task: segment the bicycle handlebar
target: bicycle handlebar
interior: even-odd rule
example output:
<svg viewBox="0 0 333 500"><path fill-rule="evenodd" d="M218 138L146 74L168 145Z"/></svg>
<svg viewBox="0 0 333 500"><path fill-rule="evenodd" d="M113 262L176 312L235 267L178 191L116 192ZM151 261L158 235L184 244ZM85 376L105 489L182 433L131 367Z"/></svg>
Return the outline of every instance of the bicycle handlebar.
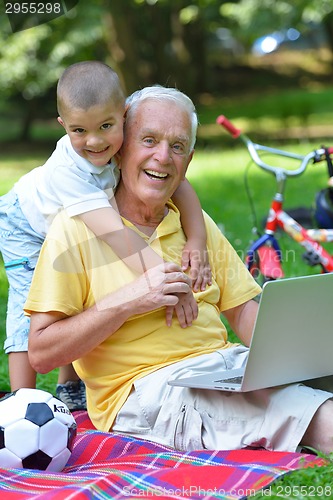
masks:
<svg viewBox="0 0 333 500"><path fill-rule="evenodd" d="M220 125L224 127L232 136L234 138L238 138L241 134L241 130L236 128L224 115L219 115L216 121L219 125Z"/></svg>
<svg viewBox="0 0 333 500"><path fill-rule="evenodd" d="M261 168L272 173L276 176L282 175L289 176L296 176L302 174L310 162L317 163L326 159L325 152L326 150L329 154L333 154L333 147L325 149L323 147L313 151L305 155L301 155L274 148L265 146L252 142L249 137L242 133L240 129L236 128L223 114L217 117L216 122L227 130L234 139L240 138L245 144L253 161ZM270 153L274 155L286 157L295 160L299 160L300 165L297 169L291 170L285 169L281 167L275 167L263 161L258 154L258 150L266 153Z"/></svg>

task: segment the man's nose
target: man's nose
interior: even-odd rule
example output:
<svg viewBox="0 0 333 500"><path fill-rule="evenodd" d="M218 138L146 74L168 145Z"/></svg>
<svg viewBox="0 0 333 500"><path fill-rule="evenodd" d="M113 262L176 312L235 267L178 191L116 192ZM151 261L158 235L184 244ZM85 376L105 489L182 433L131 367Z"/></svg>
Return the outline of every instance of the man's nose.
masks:
<svg viewBox="0 0 333 500"><path fill-rule="evenodd" d="M168 164L171 160L171 154L170 147L168 143L164 141L161 141L158 145L157 147L156 156L159 162L163 164Z"/></svg>

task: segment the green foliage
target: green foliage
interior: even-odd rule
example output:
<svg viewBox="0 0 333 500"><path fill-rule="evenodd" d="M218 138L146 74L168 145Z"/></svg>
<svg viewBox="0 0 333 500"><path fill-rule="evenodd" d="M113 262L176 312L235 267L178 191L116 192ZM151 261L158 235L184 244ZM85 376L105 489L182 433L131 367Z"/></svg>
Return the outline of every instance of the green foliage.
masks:
<svg viewBox="0 0 333 500"><path fill-rule="evenodd" d="M330 0L299 0L295 2L264 0L243 0L232 2L222 2L215 0L126 0L117 3L111 0L80 0L77 5L66 14L36 27L13 33L6 15L0 15L0 93L6 100L12 96L13 111L24 116L25 128L21 135L27 137L30 123L42 109L46 111L50 92L54 92L55 84L63 70L71 63L88 59L106 60L120 73L127 94L143 86L155 83L177 86L193 97L212 91L221 93L234 88L233 82L229 83L226 77L228 72L236 81L239 68L234 66L236 61L244 63L245 59L223 44L216 35L216 30L229 28L235 44L242 40L243 45L249 47L255 38L269 30L275 30L290 25L296 26L317 16L326 19L325 26L330 27L329 14L333 12ZM244 80L240 73L239 80Z"/></svg>
<svg viewBox="0 0 333 500"><path fill-rule="evenodd" d="M99 55L95 48L98 44L102 45L103 31L101 21L102 12L100 2L88 3L81 8L81 1L78 7L69 12L67 16L62 16L44 24L22 31L12 33L6 16L0 16L0 89L2 94L11 95L20 94L27 100L44 94L58 79L62 72L68 64L87 58L98 57ZM105 58L105 50L101 55Z"/></svg>
<svg viewBox="0 0 333 500"><path fill-rule="evenodd" d="M321 23L327 14L332 12L332 4L330 0L298 0L291 2L283 0L278 1L274 0L241 0L237 2L226 2L221 4L220 11L221 15L230 21L233 25L237 34L240 38L247 46L260 36L267 34L267 33L285 29L290 27L299 28L304 31L309 23Z"/></svg>

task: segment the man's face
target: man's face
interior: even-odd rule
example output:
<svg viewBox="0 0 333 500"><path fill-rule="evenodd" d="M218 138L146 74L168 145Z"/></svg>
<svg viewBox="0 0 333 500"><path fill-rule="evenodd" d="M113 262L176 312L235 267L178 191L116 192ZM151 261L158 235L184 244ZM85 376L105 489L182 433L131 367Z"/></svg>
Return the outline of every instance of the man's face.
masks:
<svg viewBox="0 0 333 500"><path fill-rule="evenodd" d="M107 105L98 105L90 107L86 110L65 108L61 118L57 119L64 127L70 138L73 147L77 154L84 158L97 167L101 167L107 164L110 160L119 150L122 144L123 138L123 121L124 109L122 105L116 105L112 101Z"/></svg>
<svg viewBox="0 0 333 500"><path fill-rule="evenodd" d="M121 165L123 182L127 189L140 198L143 202L164 203L170 198L185 176L187 168L194 154L190 149L190 140L191 124L187 112L173 101L156 101L147 99L140 104L126 124L124 142L121 152Z"/></svg>

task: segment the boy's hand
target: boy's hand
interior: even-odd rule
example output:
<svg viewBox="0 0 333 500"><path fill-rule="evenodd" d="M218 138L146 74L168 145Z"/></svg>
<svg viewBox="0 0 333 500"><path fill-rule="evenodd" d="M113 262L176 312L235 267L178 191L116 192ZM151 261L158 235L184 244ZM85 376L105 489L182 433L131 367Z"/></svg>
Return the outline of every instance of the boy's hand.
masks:
<svg viewBox="0 0 333 500"><path fill-rule="evenodd" d="M166 322L167 326L172 326L172 318L175 311L181 328L185 328L192 325L192 322L197 319L198 313L198 306L193 296L192 290L190 292L186 294L184 293L176 294L178 298L178 303L174 306L168 306L166 309Z"/></svg>
<svg viewBox="0 0 333 500"><path fill-rule="evenodd" d="M192 286L194 291L196 292L205 290L206 286L212 284L212 275L206 246L200 241L188 240L185 245L182 254L181 266L183 271L187 270L190 266L190 276L192 280Z"/></svg>

